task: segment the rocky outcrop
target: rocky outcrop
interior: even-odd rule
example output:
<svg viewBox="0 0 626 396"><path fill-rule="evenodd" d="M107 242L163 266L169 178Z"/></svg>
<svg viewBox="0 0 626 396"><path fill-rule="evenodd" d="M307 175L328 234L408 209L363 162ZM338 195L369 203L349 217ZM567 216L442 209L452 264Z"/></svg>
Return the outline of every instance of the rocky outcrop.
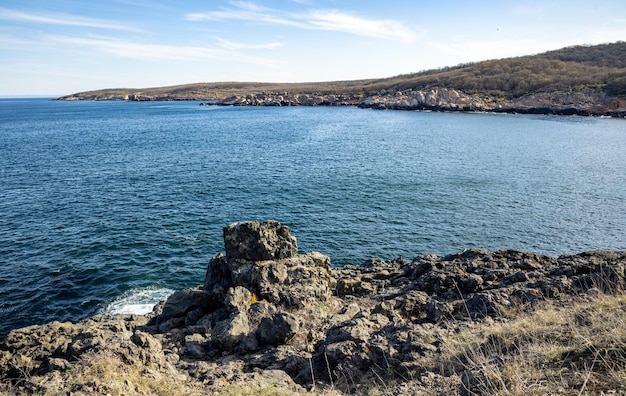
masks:
<svg viewBox="0 0 626 396"><path fill-rule="evenodd" d="M385 110L421 110L444 111L468 111L535 114L574 115L587 116L600 115L618 117L624 117L624 111L619 100L600 93L589 94L579 93L537 93L511 99L499 99L486 95L470 95L458 90L438 87L425 90L414 90L410 89L401 91L385 90L367 98L358 105L358 107Z"/></svg>
<svg viewBox="0 0 626 396"><path fill-rule="evenodd" d="M495 109L495 104L492 98L482 95L469 95L457 90L442 88L433 88L426 90L414 90L410 89L402 91L390 91L384 90L373 96L369 97L358 105L361 108L404 110L427 110L450 111L486 111Z"/></svg>
<svg viewBox="0 0 626 396"><path fill-rule="evenodd" d="M319 253L298 254L297 244L288 227L274 221L235 223L224 228L225 254L218 254L210 260L203 286L176 292L147 316L100 316L77 323L54 323L14 330L0 341L0 377L12 383L15 391L44 393L52 387L61 388L66 385L72 368L87 356L108 353L123 365L139 366L143 374L159 378L178 378L209 393L229 384L240 384L277 387L293 393L328 386L345 393L365 391L367 384L398 382L393 394L427 394L435 388L440 392L460 393L468 379L453 373L439 372L423 363L426 358L438 355L446 339L464 325L487 320L505 320L512 308L531 310L543 301L582 298L590 293L613 293L626 289L626 252L592 252L555 258L513 250L491 252L472 249L445 256L421 256L410 261L400 258L388 261L371 259L359 266L331 268L330 258ZM74 383L73 387L107 393L106 384ZM143 394L129 385L124 394Z"/></svg>
<svg viewBox="0 0 626 396"><path fill-rule="evenodd" d="M588 116L601 115L623 118L626 114L622 105L618 99L614 97L610 97L602 93L543 93L529 94L500 103L496 107L494 111L501 112L527 114L539 114L572 115Z"/></svg>
<svg viewBox="0 0 626 396"><path fill-rule="evenodd" d="M234 95L224 99L211 103L215 105L234 106L353 106L358 104L364 97L358 94L331 94L309 93L294 93L284 92L280 93L268 92L244 95Z"/></svg>
<svg viewBox="0 0 626 396"><path fill-rule="evenodd" d="M345 95L331 94L292 94L287 92L279 93L266 92L246 95L236 95L200 105L247 106L356 106L363 108L382 110L409 110L414 111L423 110L438 111L491 112L530 114L578 115L585 116L600 115L618 117L624 117L623 107L619 100L599 93L590 94L576 93L546 93L534 94L512 99L500 99L484 94L468 94L456 89L441 87L434 87L429 89L419 90L410 89L402 90L383 90L373 95L368 96L356 94Z"/></svg>

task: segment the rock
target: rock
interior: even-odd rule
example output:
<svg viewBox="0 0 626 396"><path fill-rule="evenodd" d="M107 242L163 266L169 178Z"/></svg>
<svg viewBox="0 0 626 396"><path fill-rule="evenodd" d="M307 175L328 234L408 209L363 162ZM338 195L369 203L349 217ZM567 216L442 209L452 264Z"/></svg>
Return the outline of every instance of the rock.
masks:
<svg viewBox="0 0 626 396"><path fill-rule="evenodd" d="M151 335L140 330L136 330L134 334L131 336L130 340L136 345L143 348L153 351L161 351L161 343Z"/></svg>
<svg viewBox="0 0 626 396"><path fill-rule="evenodd" d="M188 290L176 291L166 299L159 316L159 320L164 321L174 318L184 317L188 313L197 308L207 310L216 305L216 301L212 301L211 296L201 289L186 289Z"/></svg>
<svg viewBox="0 0 626 396"><path fill-rule="evenodd" d="M236 286L228 289L228 291L224 301L226 305L231 311L236 312L246 311L251 304L256 301L256 297L249 290L244 287L240 286Z"/></svg>
<svg viewBox="0 0 626 396"><path fill-rule="evenodd" d="M497 303L496 299L493 294L489 293L478 293L473 295L470 299L465 302L465 308L470 314L472 318L482 318L488 316L492 316L500 314L502 311L502 306ZM462 313L462 309L457 309Z"/></svg>
<svg viewBox="0 0 626 396"><path fill-rule="evenodd" d="M44 366L44 370L47 371L65 371L71 369L72 367L71 363L65 359L59 358L48 358L47 361Z"/></svg>
<svg viewBox="0 0 626 396"><path fill-rule="evenodd" d="M330 259L326 256L314 252L305 254L278 260L251 261L240 259L232 259L219 255L214 257L209 264L204 287L214 298L219 300L234 285L240 286L250 291L258 299L265 299L275 304L302 307L307 301L316 300L324 301L329 299L335 286L335 282L330 270Z"/></svg>
<svg viewBox="0 0 626 396"><path fill-rule="evenodd" d="M271 317L266 317L262 319L256 332L257 338L261 346L276 346L287 343L299 331L300 327L298 320L294 315L284 312L280 312Z"/></svg>
<svg viewBox="0 0 626 396"><path fill-rule="evenodd" d="M261 260L268 260L281 259L293 257L297 254L297 245L296 238L291 236L289 227L282 225L276 221L267 221L260 223L256 221L251 222L235 223L224 228L224 240L226 251L226 256L228 259Z"/></svg>

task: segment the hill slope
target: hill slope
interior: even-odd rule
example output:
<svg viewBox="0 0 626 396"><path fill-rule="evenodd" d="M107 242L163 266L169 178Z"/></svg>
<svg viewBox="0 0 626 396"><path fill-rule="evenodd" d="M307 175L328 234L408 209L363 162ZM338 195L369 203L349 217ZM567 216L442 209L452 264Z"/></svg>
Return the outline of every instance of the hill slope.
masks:
<svg viewBox="0 0 626 396"><path fill-rule="evenodd" d="M534 55L478 62L379 79L305 83L214 82L142 89L120 88L84 92L58 98L62 100L210 100L221 101L232 99L223 104L254 105L334 104L353 105L362 104L366 98L412 91L421 91L425 94L430 90L442 88L453 89L463 95L468 95L466 102L477 105L447 108L444 102L443 110L514 110L549 107L553 102L560 108L569 104L590 114L599 114L623 111L626 107L626 41L592 46L576 46ZM260 100L231 100L235 97L255 97ZM315 100L300 100L299 95L313 95ZM395 108L399 106L385 106L381 108ZM328 95L341 97L328 99Z"/></svg>

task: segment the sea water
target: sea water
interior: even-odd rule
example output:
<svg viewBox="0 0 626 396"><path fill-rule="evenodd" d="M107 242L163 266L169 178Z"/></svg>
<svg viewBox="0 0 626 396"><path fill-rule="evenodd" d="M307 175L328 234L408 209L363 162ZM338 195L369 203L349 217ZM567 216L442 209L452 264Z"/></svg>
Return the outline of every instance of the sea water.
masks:
<svg viewBox="0 0 626 396"><path fill-rule="evenodd" d="M195 102L62 102L43 99L0 99L0 335L16 327L56 320L77 320L99 312L144 313L174 290L201 285L209 258L223 250L222 227L236 221L276 219L291 227L302 252L317 251L330 256L333 265L358 264L371 257L388 259L429 254L446 254L473 247L487 249L516 248L554 256L597 249L626 250L626 120L617 119L491 114L380 111L343 107L207 107Z"/></svg>

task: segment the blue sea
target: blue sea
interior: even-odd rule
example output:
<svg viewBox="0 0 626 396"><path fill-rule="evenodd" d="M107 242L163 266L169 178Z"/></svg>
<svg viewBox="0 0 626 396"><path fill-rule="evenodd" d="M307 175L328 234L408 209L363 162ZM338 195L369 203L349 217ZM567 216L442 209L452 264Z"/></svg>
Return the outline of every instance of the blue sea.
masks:
<svg viewBox="0 0 626 396"><path fill-rule="evenodd" d="M301 252L318 251L330 256L333 265L359 264L371 257L389 259L434 253L442 255L473 247L487 249L515 248L555 256L597 249L626 250L626 121L618 119L492 114L381 111L342 107L205 107L196 102L62 102L45 99L1 99L0 104L0 335L13 328L56 320L77 320L101 312L145 312L174 290L201 285L210 257L223 251L222 227L236 221L276 219L292 228Z"/></svg>

